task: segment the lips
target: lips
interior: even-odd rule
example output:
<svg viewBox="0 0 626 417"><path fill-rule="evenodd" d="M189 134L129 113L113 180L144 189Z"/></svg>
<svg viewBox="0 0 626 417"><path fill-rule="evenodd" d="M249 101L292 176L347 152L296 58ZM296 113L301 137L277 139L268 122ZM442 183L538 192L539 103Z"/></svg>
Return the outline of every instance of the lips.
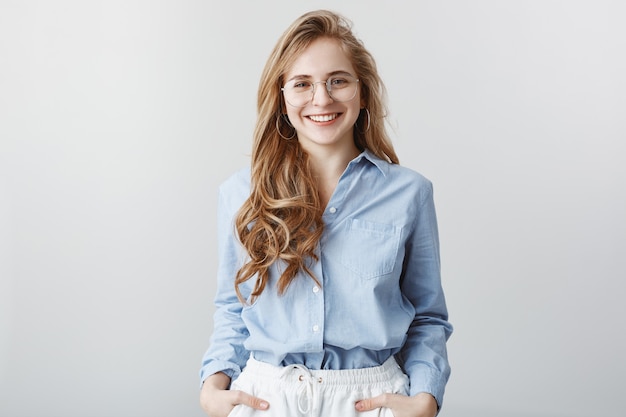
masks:
<svg viewBox="0 0 626 417"><path fill-rule="evenodd" d="M309 115L308 118L315 122L328 122L333 120L337 118L339 116L338 112L333 114L317 115Z"/></svg>

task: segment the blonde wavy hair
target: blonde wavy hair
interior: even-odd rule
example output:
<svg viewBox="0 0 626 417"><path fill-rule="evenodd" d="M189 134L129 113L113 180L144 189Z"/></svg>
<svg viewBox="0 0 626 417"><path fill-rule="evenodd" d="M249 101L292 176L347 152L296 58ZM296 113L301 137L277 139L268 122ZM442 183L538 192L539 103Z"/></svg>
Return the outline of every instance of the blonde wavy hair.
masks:
<svg viewBox="0 0 626 417"><path fill-rule="evenodd" d="M324 227L322 217L323 209L316 183L311 171L307 154L299 145L296 132L283 115L286 111L281 89L285 75L298 57L313 41L323 37L339 41L350 60L359 79L361 101L364 105L353 130L354 143L361 151L366 149L391 163L400 163L385 129L386 105L386 90L377 70L375 60L353 33L351 22L342 16L328 10L319 10L306 13L293 22L282 35L268 58L259 83L257 106L257 118L252 151L251 194L240 209L235 220L235 230L249 257L235 277L235 288L241 303L246 302L239 288L241 284L256 276L256 280L251 296L252 302L262 293L268 283L270 267L276 262L281 262L281 274L277 283L278 293L282 295L301 270L320 284L309 267L310 262L319 260L316 252Z"/></svg>

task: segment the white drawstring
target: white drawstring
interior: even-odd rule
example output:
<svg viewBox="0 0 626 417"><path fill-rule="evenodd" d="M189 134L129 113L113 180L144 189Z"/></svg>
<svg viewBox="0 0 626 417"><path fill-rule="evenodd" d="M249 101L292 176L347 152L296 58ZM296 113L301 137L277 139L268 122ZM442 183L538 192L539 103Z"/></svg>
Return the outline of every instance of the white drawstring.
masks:
<svg viewBox="0 0 626 417"><path fill-rule="evenodd" d="M319 391L314 385L322 383L322 377L317 378L313 376L309 369L301 365L297 364L286 367L285 371L294 370L296 369L300 371L298 378L297 398L298 410L303 414L312 413L312 405L316 403ZM303 400L305 400L307 404L303 405Z"/></svg>

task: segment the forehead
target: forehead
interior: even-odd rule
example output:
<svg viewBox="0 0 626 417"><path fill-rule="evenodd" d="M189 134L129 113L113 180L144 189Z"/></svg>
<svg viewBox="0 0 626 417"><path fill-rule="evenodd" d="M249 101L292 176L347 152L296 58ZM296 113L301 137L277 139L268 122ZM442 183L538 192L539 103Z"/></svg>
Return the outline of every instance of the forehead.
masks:
<svg viewBox="0 0 626 417"><path fill-rule="evenodd" d="M293 64L286 73L286 80L297 75L306 75L314 77L323 77L333 72L340 71L345 71L355 75L354 68L348 55L347 55L338 40L327 38L319 38L312 42L295 60Z"/></svg>

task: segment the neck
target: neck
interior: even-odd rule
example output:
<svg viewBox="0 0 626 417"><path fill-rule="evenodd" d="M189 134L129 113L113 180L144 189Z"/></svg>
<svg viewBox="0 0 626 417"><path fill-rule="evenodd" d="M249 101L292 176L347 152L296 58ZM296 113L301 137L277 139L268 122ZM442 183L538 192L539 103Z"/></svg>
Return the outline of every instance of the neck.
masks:
<svg viewBox="0 0 626 417"><path fill-rule="evenodd" d="M318 191L324 207L326 206L331 197L340 178L350 161L361 153L352 142L348 145L341 148L334 147L324 148L318 148L311 152L311 150L307 150L314 177L317 181Z"/></svg>

